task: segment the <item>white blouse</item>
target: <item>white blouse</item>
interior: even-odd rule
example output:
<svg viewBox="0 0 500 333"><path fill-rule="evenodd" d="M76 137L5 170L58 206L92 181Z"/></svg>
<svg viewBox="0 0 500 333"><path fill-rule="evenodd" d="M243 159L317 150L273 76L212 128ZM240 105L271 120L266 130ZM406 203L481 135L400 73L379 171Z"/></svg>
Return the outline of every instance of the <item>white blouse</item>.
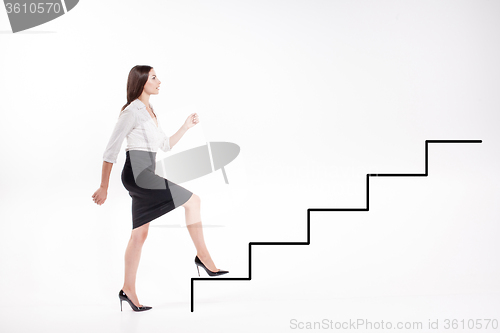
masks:
<svg viewBox="0 0 500 333"><path fill-rule="evenodd" d="M123 142L124 138L127 137L127 145L124 151L133 150L140 150L144 151L157 152L159 148L166 152L171 150L169 143L169 138L164 132L160 125L158 118L156 118L158 122L158 127L148 111L145 104L139 99L134 99L120 114L116 124L103 155L103 160L110 163L116 163L118 154ZM151 109L154 110L152 105L150 104Z"/></svg>

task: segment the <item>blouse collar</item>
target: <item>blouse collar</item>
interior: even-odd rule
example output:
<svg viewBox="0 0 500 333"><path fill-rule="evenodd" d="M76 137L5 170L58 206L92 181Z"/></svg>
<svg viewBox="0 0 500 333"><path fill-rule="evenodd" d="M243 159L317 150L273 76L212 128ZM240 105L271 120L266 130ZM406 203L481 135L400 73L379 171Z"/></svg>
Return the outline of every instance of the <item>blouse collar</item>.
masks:
<svg viewBox="0 0 500 333"><path fill-rule="evenodd" d="M145 104L139 99L138 98L136 99L130 103L131 105L133 104L138 110L145 109L145 112L147 112L149 117L151 117L151 119L153 122L154 123L154 121L151 116L150 116ZM155 122L155 127L158 128L160 127L158 117L156 117L156 119L157 125ZM152 105L153 104L149 103L151 108L154 110Z"/></svg>
<svg viewBox="0 0 500 333"><path fill-rule="evenodd" d="M141 100L137 98L138 99L136 99L130 104L134 103L135 106L139 109L146 108L146 106ZM151 103L149 103L151 108L153 108Z"/></svg>

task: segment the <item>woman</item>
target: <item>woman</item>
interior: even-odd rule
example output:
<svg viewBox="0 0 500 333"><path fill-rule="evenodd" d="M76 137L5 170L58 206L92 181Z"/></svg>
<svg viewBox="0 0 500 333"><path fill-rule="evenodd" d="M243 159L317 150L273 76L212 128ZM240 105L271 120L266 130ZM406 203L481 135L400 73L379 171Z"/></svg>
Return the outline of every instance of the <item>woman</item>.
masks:
<svg viewBox="0 0 500 333"><path fill-rule="evenodd" d="M198 271L200 266L211 276L218 276L229 272L217 269L205 245L201 221L200 208L200 198L185 188L155 174L156 163L155 159L158 148L169 152L188 130L200 122L196 113L189 115L185 122L177 132L170 137L166 136L159 123L153 108L149 100L151 95L158 95L161 82L151 66L138 66L132 68L129 73L127 85L127 102L122 108L121 112L103 156L102 178L100 186L92 196L94 202L101 206L106 200L110 174L113 164L116 160L124 138L127 137L126 158L121 177L123 184L132 198L132 212L133 230L125 254L125 277L123 287L119 294L120 304L122 309L122 301L127 301L134 311L145 311L153 307L141 305L136 294L135 283L142 247L147 236L150 222L159 217L180 206L184 207L187 228L197 250L195 261Z"/></svg>

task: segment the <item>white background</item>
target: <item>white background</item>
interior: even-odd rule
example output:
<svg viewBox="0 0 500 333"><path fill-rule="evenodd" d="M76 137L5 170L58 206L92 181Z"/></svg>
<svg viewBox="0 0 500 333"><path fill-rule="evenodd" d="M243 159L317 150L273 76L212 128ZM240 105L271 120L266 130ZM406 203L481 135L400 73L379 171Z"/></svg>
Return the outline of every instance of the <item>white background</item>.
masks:
<svg viewBox="0 0 500 333"><path fill-rule="evenodd" d="M500 1L91 1L82 1L66 15L30 30L12 34L6 12L0 9L0 94L1 98L0 233L0 331L109 332L291 332L290 320L311 322L324 320L419 321L438 320L441 330L446 319L500 319L500 204L500 131ZM138 63L153 66L162 83L159 95L150 97L166 134L173 134L191 112L199 113L200 121L169 154L159 152L159 158L212 141L238 143L242 152L226 169L230 185L225 184L221 171L181 184L201 196L205 239L217 267L231 271L226 277L248 277L248 242L253 241L306 241L307 208L365 208L365 174L370 173L424 173L424 140L483 139L483 144L432 144L429 148L429 178L371 178L369 212L312 212L310 246L259 246L252 249L252 281L203 281L195 283L195 311L190 313L190 278L197 275L193 260L196 252L185 227L182 207L152 222L143 250L137 278L137 293L142 304L153 306L153 310L135 314L126 303L120 313L117 294L123 284L124 252L132 229L130 196L121 183L126 141L112 170L107 202L99 207L90 198L101 182L102 155L120 110L126 102L126 82L129 70Z"/></svg>

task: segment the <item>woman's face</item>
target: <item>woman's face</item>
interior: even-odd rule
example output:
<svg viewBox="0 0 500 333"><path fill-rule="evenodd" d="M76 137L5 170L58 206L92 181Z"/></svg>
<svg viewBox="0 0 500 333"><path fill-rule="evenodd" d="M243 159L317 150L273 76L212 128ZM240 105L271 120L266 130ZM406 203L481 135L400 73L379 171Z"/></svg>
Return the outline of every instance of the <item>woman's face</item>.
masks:
<svg viewBox="0 0 500 333"><path fill-rule="evenodd" d="M149 73L148 81L146 83L144 87L144 92L150 95L159 93L159 87L161 83L161 82L157 77L155 72L152 68Z"/></svg>

